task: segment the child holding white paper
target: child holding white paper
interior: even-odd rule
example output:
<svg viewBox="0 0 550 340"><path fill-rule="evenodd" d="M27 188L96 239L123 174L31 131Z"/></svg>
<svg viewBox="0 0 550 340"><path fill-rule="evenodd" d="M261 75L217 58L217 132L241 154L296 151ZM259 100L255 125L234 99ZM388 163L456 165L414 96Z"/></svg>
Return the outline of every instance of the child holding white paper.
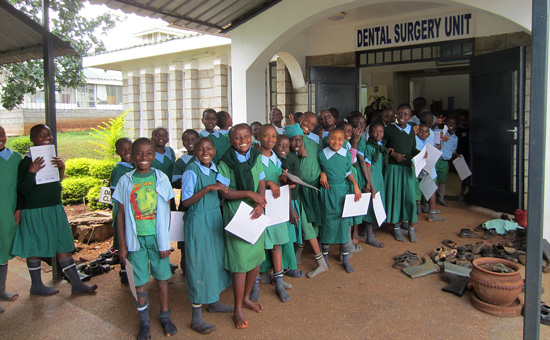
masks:
<svg viewBox="0 0 550 340"><path fill-rule="evenodd" d="M269 251L272 260L273 274L273 279L278 297L284 303L290 301L290 297L284 288L283 279L283 266L281 249L281 245L288 243L290 241L295 242L295 234L293 233L294 238L290 239L289 230L290 226L288 222L284 222L279 224L268 226L265 233L265 249ZM280 189L279 185L282 180L282 173L281 162L272 150L277 141L277 131L273 125L263 125L260 130L259 137L261 145L262 163L265 175L265 184L272 192L274 198L277 199L280 194ZM285 269L297 269L295 256L290 256L286 259L290 261ZM267 272L271 267L271 263L269 261L262 263L260 269L260 273Z"/></svg>
<svg viewBox="0 0 550 340"><path fill-rule="evenodd" d="M170 268L169 257L171 252L169 238L170 210L169 201L175 196L169 178L161 171L151 167L155 157L155 144L152 140L145 138L138 138L132 145L132 161L136 165L136 169L123 175L118 182L113 198L119 203L119 210L117 216L117 228L119 240L119 255L121 263L126 265L126 258L132 264L137 298L136 304L140 321L140 329L136 339L150 339L150 329L149 306L146 285L152 275L156 280L159 292L160 310L159 318L165 335L169 336L177 334L177 329L170 319L168 280L172 275Z"/></svg>
<svg viewBox="0 0 550 340"><path fill-rule="evenodd" d="M184 237L186 241L185 252L185 279L192 307L192 317L191 328L201 334L208 334L216 330L215 326L208 324L202 319L201 310L202 304L209 304L207 311L229 313L234 311L231 306L223 305L219 300L220 293L231 284L229 274L224 268L224 259L225 253L223 223L220 207L220 199L217 191L228 192L228 187L216 181L218 171L212 159L216 153L214 143L208 137L202 137L195 144L194 151L196 159L187 166L182 178L182 205L188 208L184 218L185 225L184 232Z"/></svg>
<svg viewBox="0 0 550 340"><path fill-rule="evenodd" d="M388 165L388 150L385 146L384 135L384 124L379 121L372 123L369 127L369 138L364 149L365 161L367 165L367 177L372 199L376 198L376 195L380 195L383 204L385 197L384 172ZM376 240L373 230L373 223L378 224L374 209L374 204L370 204L368 212L364 219L366 223L365 225L366 231L366 243L376 247L385 247L382 243Z"/></svg>
<svg viewBox="0 0 550 340"><path fill-rule="evenodd" d="M228 192L220 192L220 196L225 199L223 206L223 219L225 227L232 219L242 201L254 207L250 219L256 219L262 215L266 204L265 193L265 175L260 151L252 147L252 132L248 124L237 124L231 128L228 134L231 147L227 149L221 158L218 168L219 172L217 180L228 187ZM264 242L265 243L264 231L254 245L228 232L225 232L225 269L232 273L234 300L234 313L233 320L237 329L244 329L248 327L248 322L244 317L242 308L243 306L259 313L263 310L262 304L252 302L250 298L254 284L258 276L260 264L265 260Z"/></svg>
<svg viewBox="0 0 550 340"><path fill-rule="evenodd" d="M392 124L385 129L384 134L384 138L386 141L386 147L392 149L384 179L386 190L385 205L387 217L387 222L394 225L393 231L393 235L396 240L403 243L405 240L402 235L401 228L408 229L410 242L418 242L414 225L417 220L416 210L415 187L416 178L412 160L419 152L416 148L415 132L408 123L411 117L411 107L407 104L400 104L397 110L397 122ZM399 222L402 222L402 227L399 226Z"/></svg>
<svg viewBox="0 0 550 340"><path fill-rule="evenodd" d="M24 198L22 205L21 222L16 232L12 248L12 255L19 256L27 259L27 264L31 278L30 294L46 296L57 294L59 290L43 285L41 277L41 257L57 257L60 265L71 284L71 290L73 294L92 293L97 289L97 285L89 286L82 282L76 268L71 252L75 249L73 237L69 223L61 201L61 182L58 181L37 185L36 180L37 173L45 167L45 162L49 162L58 169L60 178L64 178L65 168L64 162L57 156L48 161L39 156L33 162L28 154L19 164L17 192ZM51 145L53 141L52 133L46 125L40 124L32 127L30 131L30 138L34 146Z"/></svg>
<svg viewBox="0 0 550 340"><path fill-rule="evenodd" d="M352 183L356 202L360 200L361 196L361 191L352 173L352 154L344 148L345 135L342 130L336 128L330 131L327 141L329 146L318 153L319 162L322 171L320 176L321 190L320 195L321 201L321 205L324 209L320 233L323 255L328 265L329 244L341 244L342 263L346 272L351 273L354 269L349 262L349 228L353 223L352 218L341 218L346 194L348 193L348 186L347 181Z"/></svg>
<svg viewBox="0 0 550 340"><path fill-rule="evenodd" d="M0 172L2 175L2 181L0 181L0 191L3 195L2 202L0 206L0 216L3 216L0 220L0 299L7 301L16 301L19 295L6 290L6 282L8 270L8 261L13 258L11 250L17 227L21 219L21 210L17 206L17 181L18 167L21 161L21 155L17 152L6 148L7 137L4 128L0 125ZM5 311L0 305L0 314Z"/></svg>
<svg viewBox="0 0 550 340"><path fill-rule="evenodd" d="M435 182L437 175L435 168L428 174L423 170L419 176L418 180L415 183L415 187L417 206L418 213L427 212L423 210L427 210L428 214L428 222L438 222L446 220L442 217L436 215L442 213L441 210L435 209L435 199L436 201L435 193L430 197L426 206L428 209L423 208L421 205L422 195L423 195L419 183L425 176L430 176ZM441 146L439 145L435 146L434 144L433 133L429 127L429 126L422 122L419 126L418 131L416 135L416 146L417 150L421 151L427 143L432 145L435 147ZM421 116L421 120L424 114L424 112Z"/></svg>
<svg viewBox="0 0 550 340"><path fill-rule="evenodd" d="M441 144L441 149L442 153L441 157L436 164L437 177L437 181L439 185L438 194L437 198L439 203L444 206L448 206L444 198L446 189L447 176L449 169L449 163L456 155L456 151L458 143L458 138L455 134L456 122L455 118L452 117L447 119L446 124L447 128L448 128L447 132L442 139Z"/></svg>
<svg viewBox="0 0 550 340"><path fill-rule="evenodd" d="M303 249L303 240L308 241L312 248L318 268L306 274L308 278L312 278L329 270L328 266L323 256L317 239L318 233L309 221L304 208L304 203L300 193L300 187L292 188L292 197L294 209L298 214L299 220L297 224L298 228L295 256L297 263L301 263L301 253ZM285 127L285 136L279 136L278 145L275 149L275 151L281 160L283 169L287 170L289 173L302 178L301 167L301 161L296 154L303 148L304 140L304 134L298 123Z"/></svg>

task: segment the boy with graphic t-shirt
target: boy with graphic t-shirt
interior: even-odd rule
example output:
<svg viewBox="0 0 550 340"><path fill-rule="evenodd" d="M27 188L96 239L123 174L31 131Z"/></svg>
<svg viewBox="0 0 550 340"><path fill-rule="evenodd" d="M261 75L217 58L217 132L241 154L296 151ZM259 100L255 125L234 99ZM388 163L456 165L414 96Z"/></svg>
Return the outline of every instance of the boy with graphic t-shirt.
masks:
<svg viewBox="0 0 550 340"><path fill-rule="evenodd" d="M140 329L137 339L150 339L150 324L146 284L152 275L157 282L161 308L159 316L165 335L170 336L176 334L177 329L170 319L168 288L167 280L171 277L169 258L171 252L168 232L170 220L170 209L169 202L174 196L170 181L164 173L150 166L155 158L155 144L148 138L139 138L132 144L132 162L136 165L136 169L123 175L117 185L113 197L119 204L119 210L117 216L117 230L119 238L119 256L122 264L126 265L126 258L133 265L133 269L138 300L137 305L140 321Z"/></svg>

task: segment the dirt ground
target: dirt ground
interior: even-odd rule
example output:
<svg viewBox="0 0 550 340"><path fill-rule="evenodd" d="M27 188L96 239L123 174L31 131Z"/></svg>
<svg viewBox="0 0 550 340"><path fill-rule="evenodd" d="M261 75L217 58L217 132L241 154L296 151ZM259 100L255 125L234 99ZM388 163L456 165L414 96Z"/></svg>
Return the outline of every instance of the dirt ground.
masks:
<svg viewBox="0 0 550 340"><path fill-rule="evenodd" d="M203 308L203 319L217 326L217 331L207 337L211 339L256 339L260 338L315 339L522 339L523 317L501 318L482 313L470 305L470 291L461 298L440 290L446 285L438 273L412 280L399 270L392 268L394 256L408 250L425 257L445 239L451 239L461 245L477 242L481 239L462 239L457 236L461 228L474 228L481 223L497 217L498 213L470 207L466 204L451 201L449 207L442 207L445 222L431 223L426 221L427 214L420 215L417 227L418 243L400 243L393 240L390 226L386 225L378 231L378 240L385 244L385 248L375 248L362 243L363 251L354 254L350 261L356 272L347 274L337 260L338 248L332 247L330 257L331 270L313 279L303 278L284 278L294 286L289 292L293 300L285 304L278 301L273 285L261 284L261 301L265 309L260 315L246 309L245 316L250 323L247 330L236 330L229 314L210 314ZM137 333L139 323L130 291L119 282L118 268L106 274L92 278L91 282L99 285L98 295L71 297L69 285L64 281L52 283L62 291L55 296L46 298L31 296L27 294L30 284L26 267L11 266L7 289L19 289L20 298L15 302L1 304L7 310L0 318L1 339L39 338L44 339L133 339ZM190 329L191 309L182 272L179 268L169 281L172 319L178 328L175 339L196 339L202 337ZM164 338L157 320L159 309L158 292L154 282L149 282L150 313L152 322L152 338ZM305 248L300 269L306 271L314 269L314 259L310 247ZM550 274L543 274L543 301L550 302ZM221 293L220 301L233 305L231 286ZM550 339L550 326L541 325L541 339ZM181 254L177 251L171 255L171 263L179 263ZM28 325L28 315L32 315L33 328ZM504 241L496 237L490 243ZM44 273L44 282L52 284L48 279Z"/></svg>

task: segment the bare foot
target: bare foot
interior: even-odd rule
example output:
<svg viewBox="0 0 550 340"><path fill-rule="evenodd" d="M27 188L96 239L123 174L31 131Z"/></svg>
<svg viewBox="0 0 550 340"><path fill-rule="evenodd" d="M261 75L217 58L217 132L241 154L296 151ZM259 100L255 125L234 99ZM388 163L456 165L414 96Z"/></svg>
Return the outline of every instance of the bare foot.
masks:
<svg viewBox="0 0 550 340"><path fill-rule="evenodd" d="M243 306L252 310L258 313L261 313L263 309L263 305L260 303L255 303L249 300L243 300Z"/></svg>
<svg viewBox="0 0 550 340"><path fill-rule="evenodd" d="M248 326L248 321L244 319L244 316L240 313L235 312L233 318L234 323L237 329L246 329Z"/></svg>
<svg viewBox="0 0 550 340"><path fill-rule="evenodd" d="M352 239L355 244L358 244L360 242L367 242L367 238L365 237L357 236Z"/></svg>

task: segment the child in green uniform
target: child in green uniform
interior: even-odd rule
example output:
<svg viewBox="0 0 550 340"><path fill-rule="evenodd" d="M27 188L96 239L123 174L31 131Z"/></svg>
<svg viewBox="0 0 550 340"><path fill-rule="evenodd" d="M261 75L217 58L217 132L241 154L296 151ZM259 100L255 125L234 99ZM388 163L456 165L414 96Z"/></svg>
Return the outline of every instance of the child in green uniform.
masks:
<svg viewBox="0 0 550 340"><path fill-rule="evenodd" d="M329 270L326 262L323 257L317 238L317 233L306 215L303 205L303 201L300 197L300 187L297 187L292 190L292 196L294 209L298 214L299 218L297 226L297 249L303 250L303 240L308 241L312 248L318 267L307 274L307 278L312 278ZM301 168L301 162L296 153L303 147L304 136L303 131L298 124L295 124L285 127L285 135L288 139L289 149L284 145L284 138L282 142L283 144L279 149L280 157L282 162L282 167L290 173L302 179ZM296 260L301 259L297 255ZM281 156L285 154L286 151L286 156Z"/></svg>
<svg viewBox="0 0 550 340"><path fill-rule="evenodd" d="M126 258L132 264L137 294L137 305L140 321L140 330L136 339L150 339L150 328L149 309L146 285L152 275L157 282L159 293L161 311L159 316L165 335L170 336L176 334L177 329L170 319L168 284L167 280L172 276L169 263L170 247L168 232L170 220L170 212L169 201L175 196L170 181L164 173L151 167L155 156L155 143L146 138L139 138L132 144L132 161L136 165L136 169L123 175L118 182L113 198L120 204L117 216L117 225L119 240L119 256L122 264L126 265Z"/></svg>
<svg viewBox="0 0 550 340"><path fill-rule="evenodd" d="M116 152L120 157L121 161L117 163L111 173L110 182L111 196L113 195L117 184L120 178L126 173L133 170L135 166L131 163L132 141L128 138L120 138L115 142ZM113 220L112 225L114 229L113 246L113 250L118 250L118 235L116 227L116 218L119 206L117 201L114 200L112 212ZM128 284L125 266L121 263L120 277L121 283Z"/></svg>
<svg viewBox="0 0 550 340"><path fill-rule="evenodd" d="M224 111L218 111L217 114L217 118L218 120L217 125L219 128L219 132L223 135L227 135L228 133L229 128L233 126L233 122L231 117L228 112Z"/></svg>
<svg viewBox="0 0 550 340"><path fill-rule="evenodd" d="M188 129L183 132L182 137L182 141L187 153L182 155L176 162L174 166L172 178L172 186L177 189L181 189L182 185L182 177L188 164L194 159L194 149L196 141L200 138L199 133L192 129ZM179 241L177 246L181 253L180 268L182 269L182 273L185 275L185 241ZM178 211L184 211L185 209L183 204L181 204L181 199L178 207Z"/></svg>
<svg viewBox="0 0 550 340"><path fill-rule="evenodd" d="M321 189L320 196L321 200L321 204L324 208L324 212L322 216L321 232L320 236L323 249L323 254L328 265L328 256L330 244L341 244L341 248L342 260L344 268L347 273L352 273L354 269L349 262L349 245L347 244L349 237L349 228L353 222L351 218L341 218L342 214L345 197L348 192L348 187L346 179L353 184L353 193L357 202L361 197L361 192L356 182L352 173L352 154L344 148L345 135L343 131L339 129L334 129L330 131L328 138L328 147L319 152L318 157L322 172L320 177Z"/></svg>
<svg viewBox="0 0 550 340"><path fill-rule="evenodd" d="M211 109L207 109L203 111L202 122L205 129L200 131L199 134L203 137L208 137L212 139L216 148L216 154L214 158L214 163L218 164L222 156L225 152L229 145L229 140L227 135L223 135L217 130L215 128L218 122L217 114L215 110Z"/></svg>
<svg viewBox="0 0 550 340"><path fill-rule="evenodd" d="M273 278L279 299L284 303L290 301L290 297L284 288L283 281L283 267L281 249L281 245L288 243L290 239L289 234L288 222L268 226L265 233L265 249L268 250L271 256L273 269ZM263 125L259 134L259 139L261 144L262 162L265 175L265 184L272 192L274 199L279 198L280 193L280 189L279 185L281 181L282 170L280 161L272 150L277 141L277 131L273 125ZM267 272L271 266L269 262L260 268L260 272ZM294 258L294 269L296 269L296 264Z"/></svg>
<svg viewBox="0 0 550 340"><path fill-rule="evenodd" d="M169 134L167 129L163 127L158 127L153 130L152 135L152 139L155 144L155 152L156 150L155 158L152 164L152 167L161 171L170 179L172 176L173 169L176 159L174 150L170 147L166 146L169 140Z"/></svg>
<svg viewBox="0 0 550 340"><path fill-rule="evenodd" d="M228 187L216 181L218 170L212 161L216 151L212 140L206 137L202 137L196 142L195 149L196 159L187 166L182 179L182 205L189 208L184 217L185 224L184 233L186 242L185 253L185 279L192 307L192 319L191 328L202 334L208 334L217 329L203 320L201 314L201 307L203 303L209 304L208 311L229 313L233 312L233 307L221 304L219 300L220 293L231 284L229 274L224 268L224 257L225 253L223 223L220 208L220 201L217 190L228 192Z"/></svg>
<svg viewBox="0 0 550 340"><path fill-rule="evenodd" d="M31 295L52 295L58 293L58 290L44 285L41 279L41 264L40 257L52 257L56 256L63 271L70 281L73 294L84 293L94 293L98 285L88 286L82 282L71 254L74 249L74 240L61 199L61 182L59 181L36 185L36 173L45 167L45 162L49 162L59 169L59 177L64 179L65 165L61 158L55 157L49 160L39 157L32 161L28 154L21 162L18 169L18 192L24 199L22 204L21 221L20 225L17 229L13 243L12 254L26 259L31 278L31 286L30 291ZM45 124L39 124L31 128L30 133L31 142L36 146L49 145L54 143L50 129Z"/></svg>
<svg viewBox="0 0 550 340"><path fill-rule="evenodd" d="M18 298L18 294L12 293L6 290L6 284L8 268L8 261L13 258L11 250L17 226L21 218L21 210L16 209L17 203L17 178L18 168L21 158L20 154L5 147L7 139L4 128L0 125L0 172L3 176L0 182L0 191L3 196L2 203L0 206L0 214L2 217L0 220L0 299L8 301L14 301ZM0 314L5 311L0 305Z"/></svg>
<svg viewBox="0 0 550 340"><path fill-rule="evenodd" d="M302 140L303 145L297 148L293 146L297 143L295 138L291 138L291 147L299 156L301 163L301 179L306 183L316 188L319 188L319 178L321 171L317 154L321 149L319 136L312 132L317 125L317 118L315 114L311 112L305 112L301 118L299 125L303 132L304 136ZM300 186L300 197L306 217L301 217L303 233L307 233L311 239L318 236L318 227L321 223L322 210L320 204L319 191L305 186ZM301 254L303 249L303 245L297 245L296 252L297 263L301 263Z"/></svg>
<svg viewBox="0 0 550 340"><path fill-rule="evenodd" d="M402 228L409 230L409 238L411 242L418 242L414 225L417 219L416 211L415 188L415 182L416 180L414 168L412 164L412 158L420 152L416 148L415 132L407 122L411 119L411 107L407 104L401 104L397 110L397 123L393 123L384 130L384 137L387 147L391 148L387 171L384 178L386 189L385 205L388 223L394 224L393 234L395 239L401 242L405 241L398 223L403 221Z"/></svg>
<svg viewBox="0 0 550 340"><path fill-rule="evenodd" d="M388 151L383 140L384 134L384 126L382 122L378 121L371 124L369 128L369 138L364 148L365 161L367 165L367 177L370 189L372 200L378 195L381 195L382 202L384 203L385 194L384 177L384 171L387 166L388 160ZM377 223L372 202L371 203L368 212L364 219L366 223L365 227L366 231L366 243L376 247L384 247L384 245L375 239L373 231L373 224Z"/></svg>
<svg viewBox="0 0 550 340"><path fill-rule="evenodd" d="M259 131L262 125L260 122L256 121L254 121L254 122L250 124L250 129L251 127L253 138L253 142L252 140L253 145L259 149L260 147L260 143L258 139L259 137Z"/></svg>
<svg viewBox="0 0 550 340"><path fill-rule="evenodd" d="M231 147L227 149L222 158L218 167L219 173L217 180L229 188L228 193L220 192L220 196L225 199L223 206L223 218L225 227L231 220L242 201L254 207L250 219L256 219L262 215L266 204L265 193L265 178L260 151L251 147L252 135L250 127L245 124L239 124L230 128L229 137ZM265 260L264 241L264 231L255 244L251 244L228 232L225 232L226 247L225 252L225 268L232 274L235 306L233 321L238 329L248 328L248 322L244 317L242 307L246 307L259 313L264 307L259 303L253 303L250 299L250 295L259 271L260 264Z"/></svg>
<svg viewBox="0 0 550 340"><path fill-rule="evenodd" d="M277 134L282 134L284 133L284 129L282 125L283 117L281 110L277 108L273 108L270 113L270 122L272 126L276 129Z"/></svg>

